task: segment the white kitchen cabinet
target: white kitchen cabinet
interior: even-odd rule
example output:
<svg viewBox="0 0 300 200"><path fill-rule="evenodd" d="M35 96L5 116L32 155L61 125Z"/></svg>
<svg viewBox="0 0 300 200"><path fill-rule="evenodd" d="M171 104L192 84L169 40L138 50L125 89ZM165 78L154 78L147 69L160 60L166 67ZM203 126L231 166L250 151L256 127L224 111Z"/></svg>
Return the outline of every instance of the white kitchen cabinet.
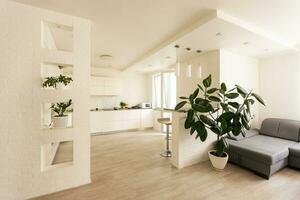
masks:
<svg viewBox="0 0 300 200"><path fill-rule="evenodd" d="M90 86L90 94L93 95L101 95L112 96L116 96L120 94L120 80L116 78L112 77L97 77L93 76L91 77Z"/></svg>
<svg viewBox="0 0 300 200"><path fill-rule="evenodd" d="M136 109L134 110L128 110L106 111L91 111L90 114L90 132L93 133L102 133L109 132L126 130L139 129L149 128L153 126L153 111L150 109Z"/></svg>
<svg viewBox="0 0 300 200"><path fill-rule="evenodd" d="M142 127L144 128L148 128L153 127L153 119L154 121L153 110L151 109L143 109L142 111L141 109L142 123Z"/></svg>

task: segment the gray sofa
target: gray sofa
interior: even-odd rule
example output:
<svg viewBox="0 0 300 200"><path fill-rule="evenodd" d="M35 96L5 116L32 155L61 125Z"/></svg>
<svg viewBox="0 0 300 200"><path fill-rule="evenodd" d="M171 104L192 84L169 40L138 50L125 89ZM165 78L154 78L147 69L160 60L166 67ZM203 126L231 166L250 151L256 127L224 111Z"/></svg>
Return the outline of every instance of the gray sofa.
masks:
<svg viewBox="0 0 300 200"><path fill-rule="evenodd" d="M272 174L289 165L289 166L300 169L300 123L299 121L271 118L263 120L261 130L251 130L246 132L246 137L240 136L237 137L230 135L228 139L229 145L227 152L229 155L229 161L231 162L247 168L255 172L261 176L268 179Z"/></svg>

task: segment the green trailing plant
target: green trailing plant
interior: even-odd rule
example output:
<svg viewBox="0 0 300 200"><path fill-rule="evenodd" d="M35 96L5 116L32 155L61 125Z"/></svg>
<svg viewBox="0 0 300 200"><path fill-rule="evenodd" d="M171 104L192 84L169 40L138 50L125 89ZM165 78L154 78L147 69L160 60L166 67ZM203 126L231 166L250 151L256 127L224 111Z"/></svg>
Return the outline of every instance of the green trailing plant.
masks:
<svg viewBox="0 0 300 200"><path fill-rule="evenodd" d="M124 108L128 105L126 103L121 101L120 103L120 107L123 108Z"/></svg>
<svg viewBox="0 0 300 200"><path fill-rule="evenodd" d="M52 104L53 105L49 108L55 113L57 114L54 116L59 117L67 116L64 113L66 112L67 108L71 106L72 105L72 101L71 99L67 102L63 102Z"/></svg>
<svg viewBox="0 0 300 200"><path fill-rule="evenodd" d="M46 77L45 80L42 85L45 89L45 87L50 87L57 88L57 84L59 83L63 83L66 86L72 82L73 80L72 78L67 76L61 75L55 77L51 76L52 77Z"/></svg>
<svg viewBox="0 0 300 200"><path fill-rule="evenodd" d="M238 85L233 88L228 90L225 83L222 83L219 88L211 87L212 81L211 74L203 80L202 85L198 84L197 89L188 97L179 97L183 100L177 104L175 108L176 111L188 113L184 125L185 129L190 129L190 135L196 134L196 139L200 139L203 143L207 138L208 130L210 130L217 135L217 142L215 148L215 156L222 157L226 156L225 152L229 145L226 139L228 135L233 134L235 137L241 134L245 137L245 131L250 129L250 120L254 117L251 113L251 107L257 100L260 104L265 105L264 100L257 94L252 92L252 90L248 93L245 89ZM188 103L191 107L187 110L181 109ZM198 94L202 92L202 96Z"/></svg>

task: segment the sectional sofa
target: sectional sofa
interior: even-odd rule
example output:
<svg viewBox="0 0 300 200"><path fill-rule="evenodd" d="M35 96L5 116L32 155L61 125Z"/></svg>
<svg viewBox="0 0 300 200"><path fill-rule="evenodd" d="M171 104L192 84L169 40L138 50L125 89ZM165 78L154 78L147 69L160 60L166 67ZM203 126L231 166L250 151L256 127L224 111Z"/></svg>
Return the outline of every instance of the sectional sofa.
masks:
<svg viewBox="0 0 300 200"><path fill-rule="evenodd" d="M249 169L253 171L257 174L267 179L274 173L287 166L300 169L300 121L272 118L268 118L263 121L260 130L256 129L246 132L246 137L230 135L228 141L230 146L227 151L229 155L229 161Z"/></svg>

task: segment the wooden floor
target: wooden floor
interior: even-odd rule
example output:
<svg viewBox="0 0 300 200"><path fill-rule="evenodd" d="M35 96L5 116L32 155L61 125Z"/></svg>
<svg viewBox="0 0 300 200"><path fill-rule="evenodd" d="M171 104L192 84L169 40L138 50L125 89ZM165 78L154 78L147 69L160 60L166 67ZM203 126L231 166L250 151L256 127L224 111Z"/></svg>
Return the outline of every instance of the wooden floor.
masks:
<svg viewBox="0 0 300 200"><path fill-rule="evenodd" d="M160 151L163 146L163 136L154 132L132 132L92 137L92 183L88 185L37 198L37 199L81 200L148 200L198 200L202 199L221 200L225 199L238 200L246 199L253 200L270 200L268 199L296 200L300 200L300 171L286 168L272 176L269 181L255 175L247 170L231 164L229 164L223 172L217 172L212 169L209 162L199 164L179 170L174 168L169 164L168 160L159 156Z"/></svg>

